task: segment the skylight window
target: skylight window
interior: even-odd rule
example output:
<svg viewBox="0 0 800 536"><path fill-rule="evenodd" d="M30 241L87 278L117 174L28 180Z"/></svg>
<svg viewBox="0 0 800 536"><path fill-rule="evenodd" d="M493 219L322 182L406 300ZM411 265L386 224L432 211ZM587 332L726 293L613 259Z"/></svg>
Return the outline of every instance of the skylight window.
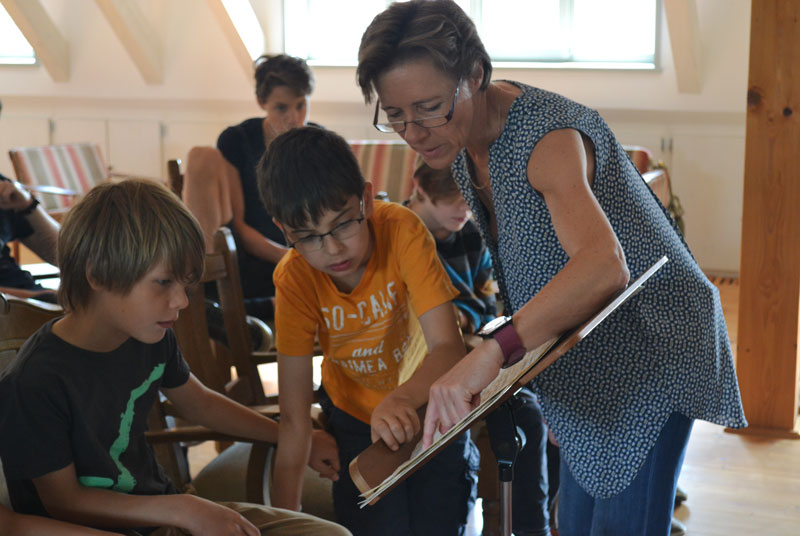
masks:
<svg viewBox="0 0 800 536"><path fill-rule="evenodd" d="M0 3L0 64L25 65L32 65L36 63L36 58L33 49L23 35L3 6Z"/></svg>
<svg viewBox="0 0 800 536"><path fill-rule="evenodd" d="M657 19L659 0L457 0L458 4L470 14L493 61L504 66L572 68L654 69L656 65ZM351 0L335 2L328 0L284 0L285 52L289 54L305 58L313 65L355 65L361 36L373 18L390 4L391 0Z"/></svg>

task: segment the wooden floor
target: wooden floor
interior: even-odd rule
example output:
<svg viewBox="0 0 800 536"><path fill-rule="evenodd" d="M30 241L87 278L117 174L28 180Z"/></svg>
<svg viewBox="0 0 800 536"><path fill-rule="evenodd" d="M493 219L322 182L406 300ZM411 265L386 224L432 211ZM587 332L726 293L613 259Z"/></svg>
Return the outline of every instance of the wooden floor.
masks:
<svg viewBox="0 0 800 536"><path fill-rule="evenodd" d="M687 534L693 536L737 536L741 535L800 536L800 439L770 439L725 432L721 427L698 420L694 426L679 484L690 497L674 514L687 526ZM738 283L729 279L716 279L715 283L719 289L734 350L738 321Z"/></svg>
<svg viewBox="0 0 800 536"><path fill-rule="evenodd" d="M688 493L688 500L676 510L675 516L686 525L690 536L743 536L747 535L780 536L800 536L800 440L784 439L768 439L725 432L722 427L699 421L694 426L679 484ZM738 282L730 279L717 279L724 311L734 348L738 322ZM213 452L207 447L193 450L192 469L197 470ZM480 526L480 519L473 519L472 533L474 525Z"/></svg>

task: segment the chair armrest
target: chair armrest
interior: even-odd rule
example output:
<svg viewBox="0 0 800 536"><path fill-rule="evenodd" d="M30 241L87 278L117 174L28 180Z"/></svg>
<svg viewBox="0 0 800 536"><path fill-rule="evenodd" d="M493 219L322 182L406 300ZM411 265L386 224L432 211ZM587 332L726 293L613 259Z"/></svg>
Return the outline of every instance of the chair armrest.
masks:
<svg viewBox="0 0 800 536"><path fill-rule="evenodd" d="M217 432L202 426L190 425L192 426L184 426L162 430L147 431L145 435L148 441L152 444L183 442L196 442L212 440L221 441L238 441L253 442L248 438L240 437Z"/></svg>
<svg viewBox="0 0 800 536"><path fill-rule="evenodd" d="M30 273L34 280L57 278L61 276L59 270L56 266L45 262L37 263L23 264L19 266Z"/></svg>
<svg viewBox="0 0 800 536"><path fill-rule="evenodd" d="M262 364L277 363L277 352L274 350L270 350L268 351L257 351L251 353L251 358L254 363L258 365Z"/></svg>
<svg viewBox="0 0 800 536"><path fill-rule="evenodd" d="M77 191L50 185L28 184L23 184L23 187L29 191L38 193L42 193L54 195L71 196L77 196L81 194Z"/></svg>

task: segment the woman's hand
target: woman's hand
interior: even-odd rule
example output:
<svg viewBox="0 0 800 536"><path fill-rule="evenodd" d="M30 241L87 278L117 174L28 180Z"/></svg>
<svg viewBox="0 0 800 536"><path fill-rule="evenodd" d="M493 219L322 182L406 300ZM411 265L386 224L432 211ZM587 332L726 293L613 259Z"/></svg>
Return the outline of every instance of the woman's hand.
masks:
<svg viewBox="0 0 800 536"><path fill-rule="evenodd" d="M335 438L328 433L322 430L312 430L311 448L308 465L313 469L318 472L320 477L327 478L336 482L339 478L340 463L339 465L338 447Z"/></svg>
<svg viewBox="0 0 800 536"><path fill-rule="evenodd" d="M433 441L433 437L437 429L444 433L457 423L480 403L480 393L498 374L503 361L503 356L499 344L493 339L488 339L473 350L449 371L442 376L431 386L425 420L423 439L423 448L429 447Z"/></svg>
<svg viewBox="0 0 800 536"><path fill-rule="evenodd" d="M371 427L371 437L373 442L382 439L390 449L394 451L398 449L400 445L412 440L422 427L415 408L406 398L394 392L388 395L375 409L372 413L370 421Z"/></svg>

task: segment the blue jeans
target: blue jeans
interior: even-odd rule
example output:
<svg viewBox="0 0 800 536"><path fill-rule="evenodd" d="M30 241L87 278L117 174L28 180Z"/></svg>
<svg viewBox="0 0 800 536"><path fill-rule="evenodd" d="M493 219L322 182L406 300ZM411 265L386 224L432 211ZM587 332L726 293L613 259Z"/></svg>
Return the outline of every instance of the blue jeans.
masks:
<svg viewBox="0 0 800 536"><path fill-rule="evenodd" d="M560 477L561 481L558 518L560 533L566 536L648 536L669 535L677 483L691 431L693 420L674 412L663 427L653 448L647 456L637 475L628 487L618 494L608 499L596 499L589 495L577 483L562 458Z"/></svg>
<svg viewBox="0 0 800 536"><path fill-rule="evenodd" d="M512 484L512 526L514 534L518 536L549 536L548 482L547 453L547 431L538 402L534 394L527 387L522 389L515 395L519 402L513 410L515 425L525 434L525 446L518 454L514 466L514 476ZM497 454L497 443L508 436L512 428L509 411L505 403L487 416L485 420L493 451Z"/></svg>
<svg viewBox="0 0 800 536"><path fill-rule="evenodd" d="M373 505L359 508L359 493L349 474L349 464L356 456L371 444L370 426L334 406L321 388L320 403L327 417L327 428L337 441L341 469L338 481L333 483L333 498L337 521L351 531L354 536L460 536L464 534L468 517L477 497L477 472L479 465L479 456L477 448L466 432Z"/></svg>

